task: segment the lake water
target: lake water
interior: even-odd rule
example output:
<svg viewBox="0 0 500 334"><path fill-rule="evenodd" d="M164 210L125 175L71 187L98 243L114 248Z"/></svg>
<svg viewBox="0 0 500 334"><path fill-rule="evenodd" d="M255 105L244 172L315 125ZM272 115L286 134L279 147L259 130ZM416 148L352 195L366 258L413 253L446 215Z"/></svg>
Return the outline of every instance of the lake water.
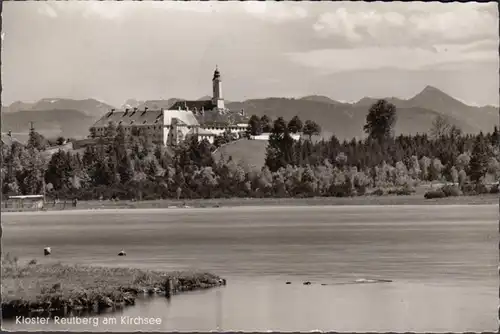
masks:
<svg viewBox="0 0 500 334"><path fill-rule="evenodd" d="M202 269L219 275L229 280L226 287L174 296L170 301L163 298L139 300L136 306L98 317L99 325L19 325L9 320L3 324L4 329L11 330L178 331L268 331L356 331L437 332L498 331L498 205L479 206L391 206L268 207L138 210L123 211L55 212L20 214L2 214L3 236L2 249L26 259L37 258L43 262L42 247L52 246L51 261L162 270ZM122 316L160 318L161 324L149 325L119 324ZM389 283L357 284L356 279L390 279ZM123 248L128 252L126 257L115 256ZM117 318L117 324L104 324L111 317ZM311 285L303 285L303 281L312 281Z"/></svg>

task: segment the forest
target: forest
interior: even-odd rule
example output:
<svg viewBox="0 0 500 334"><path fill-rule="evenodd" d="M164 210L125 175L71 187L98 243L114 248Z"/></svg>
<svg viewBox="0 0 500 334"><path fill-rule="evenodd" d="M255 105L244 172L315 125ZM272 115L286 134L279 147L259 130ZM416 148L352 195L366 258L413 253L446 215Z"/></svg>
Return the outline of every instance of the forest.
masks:
<svg viewBox="0 0 500 334"><path fill-rule="evenodd" d="M321 133L321 127L312 120L301 121L297 116L288 121L279 116L275 121L266 116L250 118L247 136L268 132L270 137L267 147L265 165L261 170L240 165L229 157L215 162L212 154L216 148L237 138L227 132L215 139L214 144L191 137L174 148L155 143L147 136L128 136L122 127L109 124L106 138L78 153L60 150L49 157L43 152L47 141L33 130L27 145L2 145L3 164L1 169L2 195L43 194L50 198L89 200L94 199L122 199L145 200L174 198L179 199L244 197L296 197L382 195L389 194L410 195L419 184L432 181L450 184L441 189L427 193L426 198L498 192L498 185L492 185L500 178L500 134L496 125L489 133L463 134L460 129L448 123L445 117L438 116L428 134L394 136L394 126L398 120L396 107L384 100L379 100L368 109L364 129L367 138L340 141L334 136L328 139L312 140ZM291 137L292 132L304 134L297 142Z"/></svg>

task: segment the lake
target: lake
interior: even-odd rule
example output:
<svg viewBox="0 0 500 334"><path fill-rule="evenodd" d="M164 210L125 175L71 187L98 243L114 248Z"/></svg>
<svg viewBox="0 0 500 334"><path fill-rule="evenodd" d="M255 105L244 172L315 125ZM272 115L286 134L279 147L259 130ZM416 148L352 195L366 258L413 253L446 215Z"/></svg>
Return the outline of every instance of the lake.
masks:
<svg viewBox="0 0 500 334"><path fill-rule="evenodd" d="M20 325L8 320L2 327L9 330L176 331L268 331L352 331L439 332L498 331L498 223L499 209L497 205L454 206L420 206L241 207L200 209L155 209L51 212L2 214L3 237L2 241L3 251L12 253L24 259L36 258L43 262L43 247L50 246L53 252L50 261L108 266L134 267L157 270L206 270L227 278L227 287L178 295L169 300L158 298L139 300L136 306L111 314L99 315L99 325ZM141 325L120 324L120 316L160 318L161 324ZM387 279L393 282L361 284L358 279ZM117 324L104 324L110 316L118 319ZM126 257L115 256L123 248L127 253ZM312 285L303 285L303 281L311 281Z"/></svg>

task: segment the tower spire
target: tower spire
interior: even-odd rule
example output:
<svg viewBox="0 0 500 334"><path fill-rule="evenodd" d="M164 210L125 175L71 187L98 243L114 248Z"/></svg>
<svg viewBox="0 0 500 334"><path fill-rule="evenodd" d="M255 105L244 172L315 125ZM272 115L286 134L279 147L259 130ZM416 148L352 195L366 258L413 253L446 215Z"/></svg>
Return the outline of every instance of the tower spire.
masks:
<svg viewBox="0 0 500 334"><path fill-rule="evenodd" d="M216 106L217 109L224 109L224 102L222 92L222 82L220 74L218 67L218 65L216 65L212 81L213 89L212 103Z"/></svg>

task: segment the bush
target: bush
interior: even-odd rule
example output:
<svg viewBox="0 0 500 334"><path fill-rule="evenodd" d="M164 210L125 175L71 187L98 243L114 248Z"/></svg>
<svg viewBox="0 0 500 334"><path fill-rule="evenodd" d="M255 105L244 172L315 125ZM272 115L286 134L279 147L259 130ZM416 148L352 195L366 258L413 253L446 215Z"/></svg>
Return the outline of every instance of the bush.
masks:
<svg viewBox="0 0 500 334"><path fill-rule="evenodd" d="M424 197L427 199L441 198L445 198L446 196L446 195L443 191L439 189L440 190L431 190L425 193Z"/></svg>
<svg viewBox="0 0 500 334"><path fill-rule="evenodd" d="M490 192L490 190L484 184L480 183L476 185L475 190L476 194L486 194Z"/></svg>
<svg viewBox="0 0 500 334"><path fill-rule="evenodd" d="M384 194L384 193L383 189L379 188L377 189L371 193L371 195L378 196L383 196Z"/></svg>
<svg viewBox="0 0 500 334"><path fill-rule="evenodd" d="M362 185L358 186L357 186L355 190L356 190L356 194L359 196L365 195L366 193L366 186Z"/></svg>
<svg viewBox="0 0 500 334"><path fill-rule="evenodd" d="M453 197L462 195L460 190L457 186L451 185L445 185L438 190L440 190L444 193L446 197Z"/></svg>
<svg viewBox="0 0 500 334"><path fill-rule="evenodd" d="M415 189L414 189L407 184L402 187L394 188L389 190L388 193L389 195L393 195L404 196L410 195L415 192Z"/></svg>
<svg viewBox="0 0 500 334"><path fill-rule="evenodd" d="M476 193L476 187L474 184L468 183L464 183L466 184L463 184L461 189L463 193L463 194L468 195L475 195Z"/></svg>
<svg viewBox="0 0 500 334"><path fill-rule="evenodd" d="M492 186L490 190L490 193L493 194L498 194L500 192L499 189L499 184L496 184Z"/></svg>

